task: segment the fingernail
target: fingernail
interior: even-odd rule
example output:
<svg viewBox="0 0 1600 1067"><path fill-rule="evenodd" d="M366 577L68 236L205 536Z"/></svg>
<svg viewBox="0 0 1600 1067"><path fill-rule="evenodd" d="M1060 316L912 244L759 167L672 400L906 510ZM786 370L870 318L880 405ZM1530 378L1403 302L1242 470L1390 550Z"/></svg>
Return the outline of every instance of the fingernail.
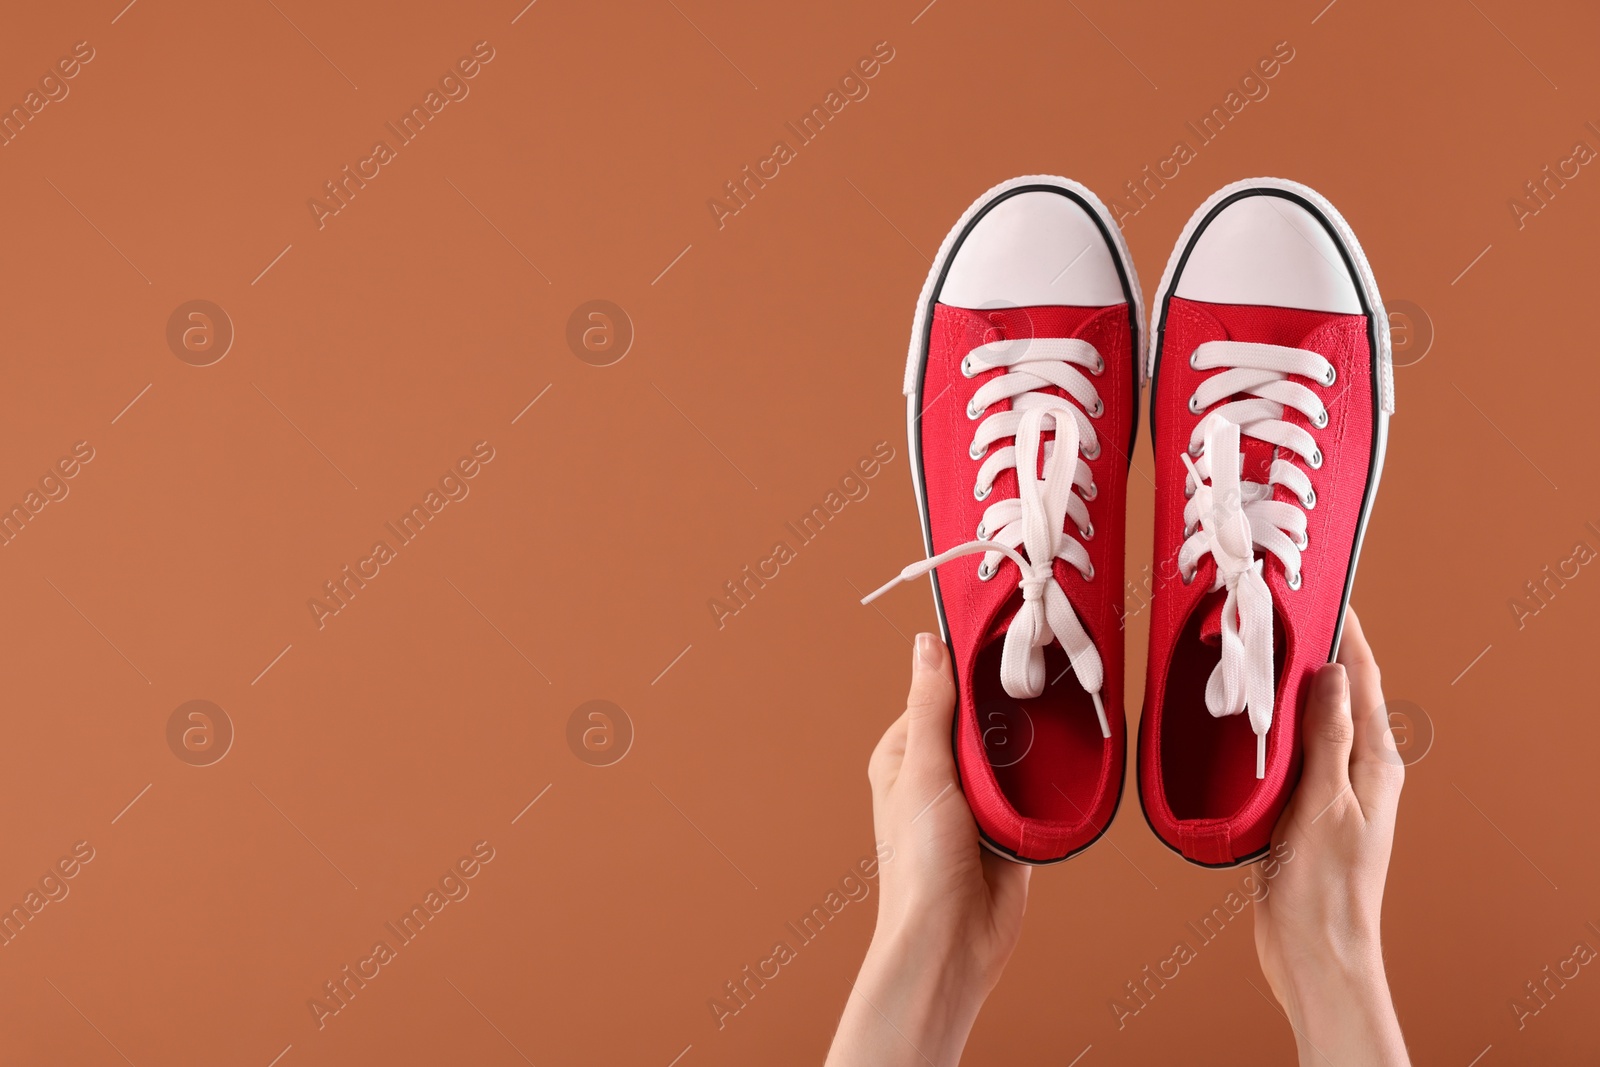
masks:
<svg viewBox="0 0 1600 1067"><path fill-rule="evenodd" d="M1342 664L1330 664L1321 669L1315 681L1318 699L1323 702L1332 704L1348 717L1350 713L1347 697L1347 679L1345 669Z"/></svg>
<svg viewBox="0 0 1600 1067"><path fill-rule="evenodd" d="M941 663L941 654L940 643L937 637L930 633L919 633L915 641L914 660L914 666L924 669L937 669Z"/></svg>

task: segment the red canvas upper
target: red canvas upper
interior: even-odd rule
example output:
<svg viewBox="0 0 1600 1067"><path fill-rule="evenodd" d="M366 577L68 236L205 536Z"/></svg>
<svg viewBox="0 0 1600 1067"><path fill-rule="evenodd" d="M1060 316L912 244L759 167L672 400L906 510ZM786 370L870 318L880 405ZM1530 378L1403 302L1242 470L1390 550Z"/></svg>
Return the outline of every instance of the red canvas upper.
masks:
<svg viewBox="0 0 1600 1067"><path fill-rule="evenodd" d="M1328 662L1338 624L1369 475L1374 431L1374 384L1367 316L1262 306L1209 304L1172 297L1167 309L1152 406L1155 477L1154 588L1146 695L1140 730L1139 775L1146 816L1159 837L1193 861L1216 866L1237 862L1264 850L1299 775L1302 749L1298 726L1312 672ZM1312 432L1324 456L1316 471L1289 455L1308 474L1317 497L1307 513L1309 546L1302 554L1302 586L1292 591L1278 557L1258 550L1278 621L1273 640L1277 698L1267 742L1265 779L1255 778L1256 741L1245 714L1213 718L1205 706L1205 682L1220 656L1215 635L1222 591L1211 591L1217 565L1206 555L1189 585L1182 582L1176 561L1183 542L1186 469L1181 459L1204 412L1191 414L1187 402L1201 379L1214 372L1191 369L1188 356L1204 341L1252 341L1311 350L1331 361L1338 374L1333 386L1314 386L1330 414L1327 426L1317 431L1301 413L1289 408L1282 418ZM1275 447L1248 438L1244 442L1244 478L1263 482ZM1274 497L1299 504L1295 494L1279 485Z"/></svg>
<svg viewBox="0 0 1600 1067"><path fill-rule="evenodd" d="M1108 826L1120 795L1126 747L1122 678L1123 636L1120 628L1128 442L1137 412L1129 306L1094 308L1055 306L976 311L937 304L934 309L918 433L934 554L971 540L988 506L1018 492L1015 470L997 476L992 495L980 503L972 494L980 462L967 453L977 424L966 416L967 402L983 383L1005 371L993 370L966 379L959 368L964 355L982 343L1028 337L1078 338L1094 345L1104 361L1104 371L1091 379L1105 409L1094 422L1100 453L1089 463L1097 493L1087 505L1095 533L1084 545L1094 566L1094 578L1086 582L1075 568L1057 559L1053 571L1107 667L1102 696L1112 736L1103 739L1092 704L1057 643L1046 649L1047 687L1040 697L1020 702L1006 696L998 682L999 645L1022 600L1016 564L1006 559L993 579L980 581L978 556L958 557L937 568L938 587L948 628L960 702L956 723L955 749L964 791L977 822L991 842L1025 860L1058 860L1090 844ZM988 411L1008 410L1006 401Z"/></svg>

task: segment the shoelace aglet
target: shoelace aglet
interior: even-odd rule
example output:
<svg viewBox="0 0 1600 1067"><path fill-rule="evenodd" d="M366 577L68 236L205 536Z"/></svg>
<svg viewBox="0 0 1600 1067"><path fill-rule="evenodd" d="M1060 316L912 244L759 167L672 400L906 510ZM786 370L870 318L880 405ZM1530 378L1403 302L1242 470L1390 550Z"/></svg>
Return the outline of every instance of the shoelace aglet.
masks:
<svg viewBox="0 0 1600 1067"><path fill-rule="evenodd" d="M1103 738L1110 739L1111 733L1102 698L1099 691L1093 691L1091 695L1097 714Z"/></svg>
<svg viewBox="0 0 1600 1067"><path fill-rule="evenodd" d="M1256 778L1259 780L1264 779L1265 775L1266 733L1257 734L1257 747Z"/></svg>
<svg viewBox="0 0 1600 1067"><path fill-rule="evenodd" d="M1026 559L1012 547L988 540L978 540L955 548L907 566L894 578L862 599L859 603L866 605L899 583L912 580L925 574L950 560L974 551L993 551L1002 553L1018 565L1019 569L1026 569L1028 565Z"/></svg>
<svg viewBox="0 0 1600 1067"><path fill-rule="evenodd" d="M892 588L904 580L903 576L897 576L861 599L859 604L867 605Z"/></svg>
<svg viewBox="0 0 1600 1067"><path fill-rule="evenodd" d="M917 577L927 569L924 561L907 566L895 577L877 589L861 599L860 604L867 605L900 583L911 580Z"/></svg>

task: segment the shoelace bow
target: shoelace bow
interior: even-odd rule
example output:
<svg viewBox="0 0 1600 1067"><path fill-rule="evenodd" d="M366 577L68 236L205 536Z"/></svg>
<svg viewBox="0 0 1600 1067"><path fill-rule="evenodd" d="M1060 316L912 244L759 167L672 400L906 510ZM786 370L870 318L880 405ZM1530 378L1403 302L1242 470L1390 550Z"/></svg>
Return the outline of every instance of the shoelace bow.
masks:
<svg viewBox="0 0 1600 1067"><path fill-rule="evenodd" d="M1185 508L1185 537L1177 563L1186 585L1204 556L1210 555L1216 563L1214 590L1227 590L1221 616L1221 658L1207 681L1206 706L1215 718L1247 712L1257 740L1256 778L1264 778L1267 733L1271 726L1276 695L1274 663L1274 607L1257 548L1280 559L1292 590L1301 586L1301 553L1308 547L1306 512L1317 502L1308 475L1280 453L1288 450L1316 470L1324 460L1314 437L1305 427L1282 419L1288 407L1301 412L1316 430L1327 426L1329 412L1313 389L1288 379L1292 374L1331 387L1337 375L1330 361L1310 350L1255 343L1216 341L1200 344L1189 359L1195 370L1223 370L1203 380L1188 402L1192 414L1211 408L1195 428L1183 461L1189 470L1191 497ZM1243 479L1242 434L1276 446L1265 483ZM1274 499L1277 485L1297 496L1299 504ZM1247 399L1220 402L1241 394Z"/></svg>
<svg viewBox="0 0 1600 1067"><path fill-rule="evenodd" d="M1095 572L1084 546L1064 531L1070 517L1085 540L1094 536L1085 501L1096 495L1088 467L1079 456L1098 457L1099 442L1086 410L1098 416L1104 406L1081 366L1098 375L1106 364L1092 345L1077 339L1051 338L990 342L972 350L961 365L965 377L1003 366L1009 370L976 389L967 411L969 419L981 419L969 454L975 460L990 452L978 472L973 494L980 501L990 496L995 478L1006 468L1016 471L1019 495L990 504L973 540L903 568L898 576L861 600L869 603L900 582L915 579L952 559L982 552L979 579L987 581L998 572L1002 556L1018 566L1023 602L1007 630L1002 650L1000 675L1003 688L1015 700L1040 696L1046 686L1045 646L1059 641L1081 685L1093 700L1103 737L1111 737L1101 694L1105 674L1100 656L1054 574L1054 560L1065 560L1089 581ZM987 408L1009 398L1012 409L982 417ZM1040 389L1059 388L1080 405ZM1008 436L1014 442L989 452L992 446ZM1042 451L1044 476L1038 475Z"/></svg>

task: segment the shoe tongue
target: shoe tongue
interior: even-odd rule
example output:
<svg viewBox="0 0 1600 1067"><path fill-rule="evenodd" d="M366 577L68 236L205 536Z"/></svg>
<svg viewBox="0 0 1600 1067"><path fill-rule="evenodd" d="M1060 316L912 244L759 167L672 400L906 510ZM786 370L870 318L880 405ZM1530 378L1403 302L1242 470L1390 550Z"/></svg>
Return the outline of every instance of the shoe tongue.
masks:
<svg viewBox="0 0 1600 1067"><path fill-rule="evenodd" d="M1222 617L1227 595L1226 589L1219 589L1206 595L1200 602L1197 609L1201 615L1199 638L1203 643L1214 648L1219 648L1221 643ZM1284 623L1275 608L1273 615L1273 627L1275 647L1282 647L1285 637Z"/></svg>
<svg viewBox="0 0 1600 1067"><path fill-rule="evenodd" d="M1277 453L1277 446L1269 442L1241 435L1241 453L1242 457L1241 480L1263 483L1268 481L1271 465Z"/></svg>
<svg viewBox="0 0 1600 1067"><path fill-rule="evenodd" d="M1000 603L985 632L981 645L985 646L1003 640L1022 605L1024 599L1013 582L1006 596Z"/></svg>
<svg viewBox="0 0 1600 1067"><path fill-rule="evenodd" d="M1218 589L1208 594L1201 601L1198 609L1202 616L1200 631L1200 640L1211 646L1220 646L1222 626L1222 615L1227 593L1225 589Z"/></svg>

